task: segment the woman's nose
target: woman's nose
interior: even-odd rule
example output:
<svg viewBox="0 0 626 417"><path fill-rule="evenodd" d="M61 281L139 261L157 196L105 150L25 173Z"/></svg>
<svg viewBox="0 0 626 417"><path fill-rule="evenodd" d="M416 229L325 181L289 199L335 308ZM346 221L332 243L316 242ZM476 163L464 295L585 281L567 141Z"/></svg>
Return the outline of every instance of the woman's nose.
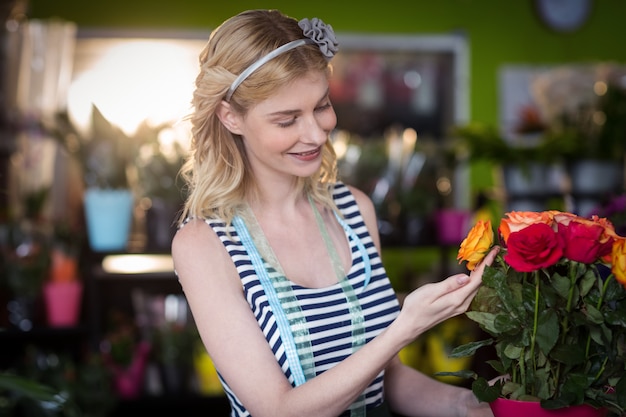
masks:
<svg viewBox="0 0 626 417"><path fill-rule="evenodd" d="M320 145L324 143L327 140L330 133L336 126L336 117L333 110L322 115L313 115L309 117L305 127L306 131L302 133L306 139L311 142Z"/></svg>

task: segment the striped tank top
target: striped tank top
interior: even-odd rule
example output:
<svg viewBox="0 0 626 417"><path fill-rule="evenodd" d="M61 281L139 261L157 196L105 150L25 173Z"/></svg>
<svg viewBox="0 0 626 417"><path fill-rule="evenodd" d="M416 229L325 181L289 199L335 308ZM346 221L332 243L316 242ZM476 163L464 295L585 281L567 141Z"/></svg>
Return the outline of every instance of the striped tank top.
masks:
<svg viewBox="0 0 626 417"><path fill-rule="evenodd" d="M381 262L380 256L369 234L354 197L344 183L336 183L333 193L334 201L350 227L360 242L349 239L352 255L352 264L347 277L357 296L365 321L365 341L370 341L387 327L396 317L399 311L399 303ZM319 375L340 362L352 353L352 333L351 318L346 298L339 283L323 288L308 288L292 283L293 293L300 304L309 333L314 361L315 375ZM222 221L207 218L208 223L219 237L233 260L240 277L247 301L263 333L286 377L295 386L278 326L261 283L255 272L253 264L234 227L226 228ZM380 405L383 400L383 370L369 385L362 396L368 409ZM220 376L222 385L231 405L231 417L251 416L224 379ZM371 267L371 275L367 281L366 266ZM369 257L369 266L362 260ZM266 268L272 267L266 263Z"/></svg>

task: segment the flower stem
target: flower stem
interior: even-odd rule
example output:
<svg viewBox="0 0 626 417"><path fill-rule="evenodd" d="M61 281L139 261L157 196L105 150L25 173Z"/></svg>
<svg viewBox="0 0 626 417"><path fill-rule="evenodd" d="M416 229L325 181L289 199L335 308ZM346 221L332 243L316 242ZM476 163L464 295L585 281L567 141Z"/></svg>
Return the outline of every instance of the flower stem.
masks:
<svg viewBox="0 0 626 417"><path fill-rule="evenodd" d="M601 287L601 292L596 307L599 311L601 307L603 302L603 300L605 295L609 284L609 282L613 276L612 274L605 279L603 284Z"/></svg>
<svg viewBox="0 0 626 417"><path fill-rule="evenodd" d="M614 276L611 273L604 281L600 287L600 294L596 307L600 312L610 279ZM587 340L585 352L585 358L588 358L589 354L589 351L591 343L591 334L587 335ZM597 380L601 376L604 371L608 357L607 359L606 357L601 368L596 375L594 379ZM595 272L598 281L603 281L597 270Z"/></svg>
<svg viewBox="0 0 626 417"><path fill-rule="evenodd" d="M530 349L531 347L530 356L532 360L533 372L533 376L536 372L536 361L534 353L535 349L536 338L538 326L539 304L540 280L540 276L538 271L535 271L535 299L534 308L533 329L531 337L531 342Z"/></svg>
<svg viewBox="0 0 626 417"><path fill-rule="evenodd" d="M574 292L576 282L577 278L576 275L577 263L572 261L569 266L569 270L570 285L567 302L566 309L567 314L565 316L562 322L561 341L563 344L565 341L565 336L568 334L567 330L569 326L569 314L571 311Z"/></svg>

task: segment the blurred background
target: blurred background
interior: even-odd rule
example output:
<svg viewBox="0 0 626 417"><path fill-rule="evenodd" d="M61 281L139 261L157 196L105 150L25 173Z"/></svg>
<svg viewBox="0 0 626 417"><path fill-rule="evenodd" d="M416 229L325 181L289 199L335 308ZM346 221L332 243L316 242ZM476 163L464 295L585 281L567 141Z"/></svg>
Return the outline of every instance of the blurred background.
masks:
<svg viewBox="0 0 626 417"><path fill-rule="evenodd" d="M626 150L626 50L618 45L626 35L622 20L626 7L622 0L451 0L402 2L394 0L363 6L362 2L344 2L242 1L233 2L142 0L85 3L77 0L0 0L0 259L0 409L12 415L119 416L141 413L227 414L228 408L211 361L200 343L168 253L176 216L185 196L177 174L189 146L188 113L199 53L212 30L228 17L250 8L276 8L296 18L318 17L333 26L340 45L330 92L339 120L331 138L338 154L341 179L365 190L377 206L385 267L399 295L460 270L455 251L476 219L490 219L495 225L506 211L555 209L608 217L623 235L626 224L624 157ZM434 375L438 372L483 367L485 358L448 359L450 348L480 336L474 325L461 318L439 325L401 352L404 362L455 385L468 382ZM63 396L38 397L35 384L42 384Z"/></svg>

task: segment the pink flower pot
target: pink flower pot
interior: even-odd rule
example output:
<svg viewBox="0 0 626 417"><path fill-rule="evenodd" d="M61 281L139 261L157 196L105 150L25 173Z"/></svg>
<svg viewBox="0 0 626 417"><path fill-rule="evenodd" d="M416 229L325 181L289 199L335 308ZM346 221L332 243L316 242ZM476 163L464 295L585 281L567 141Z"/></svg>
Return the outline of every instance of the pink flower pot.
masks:
<svg viewBox="0 0 626 417"><path fill-rule="evenodd" d="M74 326L78 323L82 297L82 283L78 281L71 281L67 282L50 282L44 285L44 294L48 325L55 327L67 327Z"/></svg>
<svg viewBox="0 0 626 417"><path fill-rule="evenodd" d="M607 409L597 409L585 404L581 405L568 407L555 410L548 410L541 407L539 402L522 401L499 398L491 403L490 406L495 417L587 417L603 417L607 415Z"/></svg>
<svg viewBox="0 0 626 417"><path fill-rule="evenodd" d="M435 214L435 218L437 229L438 242L443 245L459 245L463 240L470 229L470 223L472 219L472 213L466 210L444 209Z"/></svg>
<svg viewBox="0 0 626 417"><path fill-rule="evenodd" d="M107 352L104 356L105 362L113 374L113 385L115 390L120 397L126 399L131 399L136 398L141 395L143 388L145 372L149 355L151 351L151 346L148 342L142 341L135 349L132 361L129 365L124 367L114 362L111 356Z"/></svg>

